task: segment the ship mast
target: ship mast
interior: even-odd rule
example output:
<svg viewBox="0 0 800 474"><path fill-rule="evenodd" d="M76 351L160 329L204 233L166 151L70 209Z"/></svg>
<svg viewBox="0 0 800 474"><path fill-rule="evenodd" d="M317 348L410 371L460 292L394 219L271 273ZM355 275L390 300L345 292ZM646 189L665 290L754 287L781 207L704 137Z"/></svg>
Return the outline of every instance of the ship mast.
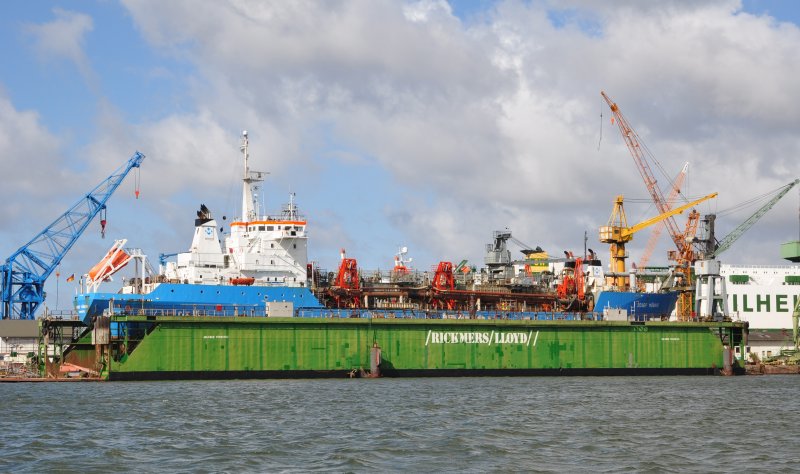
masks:
<svg viewBox="0 0 800 474"><path fill-rule="evenodd" d="M294 203L295 192L291 192L289 195L289 203L286 205L283 213L285 218L291 221L295 221L299 219L296 205Z"/></svg>
<svg viewBox="0 0 800 474"><path fill-rule="evenodd" d="M242 207L242 219L244 222L255 221L260 214L260 211L256 193L253 191L258 189L257 183L262 182L264 172L250 171L248 161L249 157L248 148L249 143L248 138L248 133L246 130L242 132L242 144L240 148L244 156L243 196Z"/></svg>

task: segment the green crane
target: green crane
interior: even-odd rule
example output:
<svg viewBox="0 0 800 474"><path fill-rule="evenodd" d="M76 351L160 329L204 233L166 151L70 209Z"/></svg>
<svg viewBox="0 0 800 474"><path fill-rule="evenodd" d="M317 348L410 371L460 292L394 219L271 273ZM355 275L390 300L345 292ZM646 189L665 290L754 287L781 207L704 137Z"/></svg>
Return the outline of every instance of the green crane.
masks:
<svg viewBox="0 0 800 474"><path fill-rule="evenodd" d="M786 194L796 185L800 182L800 178L795 180L779 188L774 196L765 204L747 219L721 240L717 241L714 235L714 225L716 214L708 214L703 220L706 233L706 238L700 241L702 245L701 255L702 259L713 259L726 250L748 230L762 217Z"/></svg>
<svg viewBox="0 0 800 474"><path fill-rule="evenodd" d="M700 258L694 263L696 277L695 296L695 314L700 317L726 317L729 312L724 278L720 277L720 264L716 257L726 250L748 230L800 181L800 179L796 179L778 189L773 197L746 220L720 241L715 238L714 227L716 215L710 214L703 219L705 230L705 239L697 240L700 247Z"/></svg>

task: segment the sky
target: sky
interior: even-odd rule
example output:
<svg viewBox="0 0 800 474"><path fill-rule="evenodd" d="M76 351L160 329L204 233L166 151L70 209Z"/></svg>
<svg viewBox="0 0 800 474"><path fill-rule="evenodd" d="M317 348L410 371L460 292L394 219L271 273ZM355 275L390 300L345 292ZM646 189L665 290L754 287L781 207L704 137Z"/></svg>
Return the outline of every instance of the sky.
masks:
<svg viewBox="0 0 800 474"><path fill-rule="evenodd" d="M717 236L725 236L766 201L740 206L800 177L800 28L800 9L795 2L749 1L419 1L357 0L329 1L89 0L75 1L0 2L0 216L0 259L6 259L139 150L147 156L140 171L140 198L135 200L133 175L128 177L108 203L106 238L95 220L47 282L49 308L68 308L74 289L65 276L86 273L118 238L142 250L157 264L158 254L188 250L196 211L204 202L218 219L241 213L241 131L249 131L251 168L270 172L261 195L265 209L277 211L292 192L309 222L309 259L333 272L342 248L366 270L389 268L399 247L407 246L415 268L427 270L444 260L482 265L485 247L495 230L509 229L517 240L559 256L566 250L583 253L584 240L607 261L608 247L598 242L597 230L609 220L615 195L624 194L629 224L657 215L634 162L599 93L602 89L614 100L652 154L651 166L665 195L685 161L691 163L681 194L688 199L718 191L720 197L696 207L702 213L717 213ZM720 257L724 263L780 264L779 244L800 238L800 191L792 191ZM650 235L642 230L628 246L632 261L638 260ZM650 264L664 264L672 242L663 234Z"/></svg>

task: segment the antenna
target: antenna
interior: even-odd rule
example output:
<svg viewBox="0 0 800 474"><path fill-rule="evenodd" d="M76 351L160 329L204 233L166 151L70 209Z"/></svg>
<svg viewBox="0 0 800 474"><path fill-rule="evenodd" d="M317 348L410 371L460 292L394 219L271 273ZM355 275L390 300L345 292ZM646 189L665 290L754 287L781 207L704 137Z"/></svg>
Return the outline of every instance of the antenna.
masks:
<svg viewBox="0 0 800 474"><path fill-rule="evenodd" d="M585 230L584 235L584 260L588 259L587 258L587 249L588 235L588 231Z"/></svg>

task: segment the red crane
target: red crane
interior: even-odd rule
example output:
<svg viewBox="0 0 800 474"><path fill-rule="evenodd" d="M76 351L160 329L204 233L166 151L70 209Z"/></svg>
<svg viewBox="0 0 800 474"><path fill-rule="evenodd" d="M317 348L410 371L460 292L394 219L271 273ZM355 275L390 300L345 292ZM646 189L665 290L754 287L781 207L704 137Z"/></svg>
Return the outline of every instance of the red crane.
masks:
<svg viewBox="0 0 800 474"><path fill-rule="evenodd" d="M576 295L579 301L583 302L585 298L585 274L583 268L583 258L578 257L574 262L575 264L573 269L565 268L561 283L557 284L557 294L560 299L565 299L572 295Z"/></svg>
<svg viewBox="0 0 800 474"><path fill-rule="evenodd" d="M645 249L639 261L638 266L640 268L644 268L647 264L658 242L660 236L663 229L663 225L657 225L652 230ZM672 203L674 203L679 193L687 172L689 163L687 161L681 171L672 183L670 193L667 199L668 206ZM685 232L682 237L683 246L687 238L691 239L693 236L687 236Z"/></svg>
<svg viewBox="0 0 800 474"><path fill-rule="evenodd" d="M446 292L455 289L453 266L452 262L441 261L436 269L431 286L433 290L433 296L432 301L434 307L451 310L455 308L455 300L441 297L438 292Z"/></svg>
<svg viewBox="0 0 800 474"><path fill-rule="evenodd" d="M640 139L627 120L622 114L618 107L605 93L601 91L601 95L605 99L614 115L617 124L629 150L637 166L637 168L655 204L659 214L667 213L671 208L668 203L659 187L651 169L645 153L650 154L642 144ZM682 233L673 217L669 217L664 222L673 241L678 249L682 248Z"/></svg>
<svg viewBox="0 0 800 474"><path fill-rule="evenodd" d="M644 145L617 106L602 90L601 95L609 105L622 135L659 213L667 213L671 208L658 185L650 167L647 156L656 161ZM685 233L681 231L673 217L669 217L663 222L678 251L671 254L677 257L675 270L676 274L683 283L679 290L681 291L676 310L679 320L688 320L691 316L692 306L691 302L692 294L691 267L693 261L686 258L693 256L693 252L687 249L687 242L693 237L688 235L694 223L689 219Z"/></svg>
<svg viewBox="0 0 800 474"><path fill-rule="evenodd" d="M346 258L344 249L341 250L341 262L334 284L334 297L338 307L347 307L356 308L360 307L360 281L357 264L357 260L352 258Z"/></svg>

